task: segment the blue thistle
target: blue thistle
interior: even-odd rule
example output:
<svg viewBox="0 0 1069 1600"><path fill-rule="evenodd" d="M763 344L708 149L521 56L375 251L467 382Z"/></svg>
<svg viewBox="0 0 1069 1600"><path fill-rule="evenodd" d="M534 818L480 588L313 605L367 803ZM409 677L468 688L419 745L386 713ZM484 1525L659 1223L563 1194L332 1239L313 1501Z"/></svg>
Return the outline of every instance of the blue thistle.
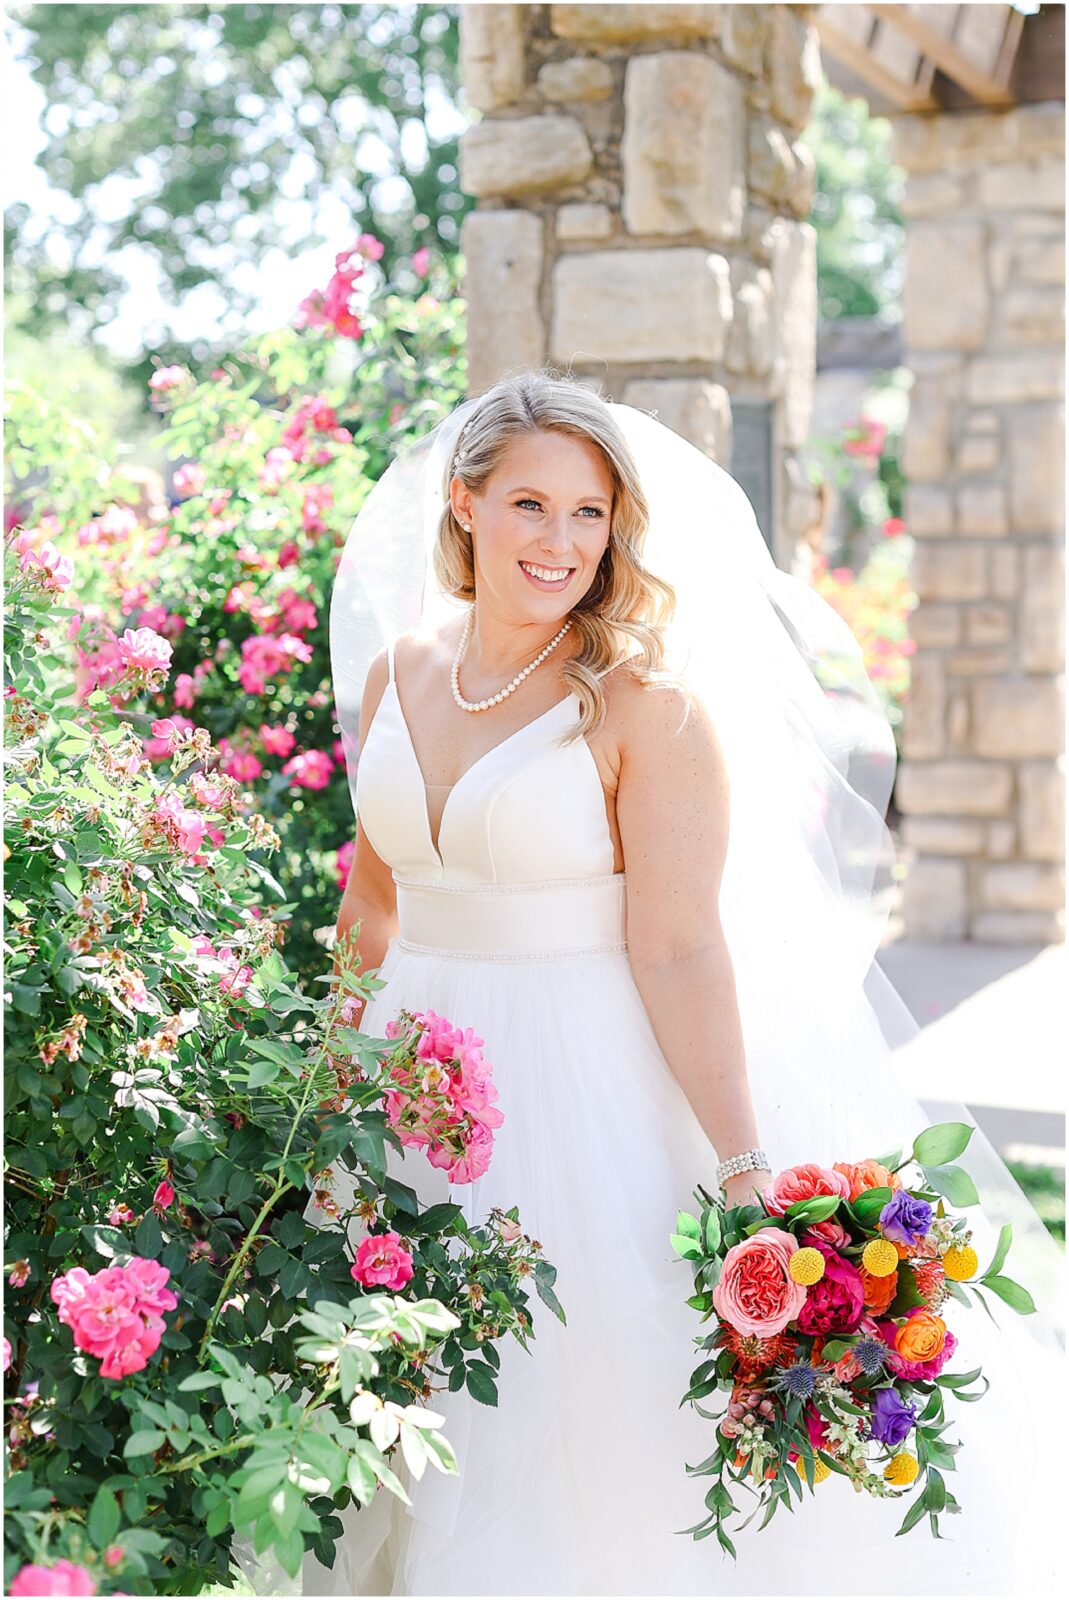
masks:
<svg viewBox="0 0 1069 1600"><path fill-rule="evenodd" d="M808 1361L802 1359L783 1369L770 1380L771 1385L784 1391L790 1396L804 1401L811 1398L817 1386L817 1371Z"/></svg>
<svg viewBox="0 0 1069 1600"><path fill-rule="evenodd" d="M857 1359L865 1375L870 1376L878 1373L883 1369L887 1355L887 1347L881 1340L865 1337L858 1340L853 1346L852 1352Z"/></svg>

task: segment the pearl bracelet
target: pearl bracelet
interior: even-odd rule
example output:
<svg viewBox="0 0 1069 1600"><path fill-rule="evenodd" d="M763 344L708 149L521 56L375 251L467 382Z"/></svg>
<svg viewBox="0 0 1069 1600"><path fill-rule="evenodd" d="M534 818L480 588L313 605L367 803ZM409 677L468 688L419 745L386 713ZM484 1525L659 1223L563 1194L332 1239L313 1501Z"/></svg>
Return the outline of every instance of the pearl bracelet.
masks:
<svg viewBox="0 0 1069 1600"><path fill-rule="evenodd" d="M766 1153L761 1148L753 1148L721 1161L716 1170L717 1183L722 1187L727 1179L750 1170L771 1170Z"/></svg>

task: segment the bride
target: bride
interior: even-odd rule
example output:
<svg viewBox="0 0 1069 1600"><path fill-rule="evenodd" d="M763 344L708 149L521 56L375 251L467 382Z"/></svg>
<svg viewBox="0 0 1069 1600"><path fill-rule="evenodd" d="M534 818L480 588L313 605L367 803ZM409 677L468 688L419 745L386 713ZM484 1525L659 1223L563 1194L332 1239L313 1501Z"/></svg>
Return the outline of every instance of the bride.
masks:
<svg viewBox="0 0 1069 1600"><path fill-rule="evenodd" d="M784 1166L907 1151L929 1120L973 1120L962 1106L915 1101L898 1082L892 1053L917 1027L875 960L896 863L884 813L894 777L894 741L848 627L811 589L775 568L743 491L725 471L647 414L606 401L581 383L547 369L522 371L462 405L396 459L369 496L350 534L332 596L331 643L336 699L357 821L355 857L338 918L339 934L358 923L361 968L382 978L359 1023L376 1038L401 1008L432 1009L481 1037L505 1116L487 1173L454 1188L414 1150L391 1156L391 1170L429 1203L452 1198L472 1223L510 1205L556 1267L564 1324L536 1302L533 1347L503 1347L497 1407L442 1389L433 1396L460 1471L405 1480L412 1505L382 1491L367 1509L348 1508L333 1570L305 1559L305 1594L791 1594L1051 1592L1056 1523L1043 1521L1049 1462L1033 1418L1060 1400L1061 1361L1053 1310L1061 1262L1036 1215L979 1129L961 1160L977 1182L985 1212L969 1219L985 1267L1002 1221L1015 1223L1010 1266L1046 1307L1028 1320L999 1305L999 1327L975 1310L956 1322L967 1369L981 1363L992 1387L979 1406L947 1406L963 1449L951 1482L962 1513L895 1539L904 1509L860 1493L835 1474L765 1528L737 1535L737 1565L711 1540L692 1539L710 1480L686 1474L714 1448L713 1424L680 1402L697 1359L691 1277L667 1240L699 1181L741 1204ZM730 1485L742 1521L757 1501L743 1483Z"/></svg>

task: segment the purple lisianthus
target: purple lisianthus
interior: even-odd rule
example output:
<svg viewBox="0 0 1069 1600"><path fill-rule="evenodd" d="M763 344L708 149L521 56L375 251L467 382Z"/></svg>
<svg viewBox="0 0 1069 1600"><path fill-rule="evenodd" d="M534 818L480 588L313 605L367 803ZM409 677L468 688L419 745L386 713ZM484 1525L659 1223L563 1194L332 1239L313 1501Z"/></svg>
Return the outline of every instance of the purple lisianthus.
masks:
<svg viewBox="0 0 1069 1600"><path fill-rule="evenodd" d="M915 1405L905 1403L892 1386L875 1390L870 1421L871 1438L894 1448L901 1444L914 1426L916 1419Z"/></svg>
<svg viewBox="0 0 1069 1600"><path fill-rule="evenodd" d="M932 1221L932 1207L929 1202L916 1198L904 1188L897 1191L882 1209L879 1218L880 1229L887 1239L912 1246L927 1233Z"/></svg>

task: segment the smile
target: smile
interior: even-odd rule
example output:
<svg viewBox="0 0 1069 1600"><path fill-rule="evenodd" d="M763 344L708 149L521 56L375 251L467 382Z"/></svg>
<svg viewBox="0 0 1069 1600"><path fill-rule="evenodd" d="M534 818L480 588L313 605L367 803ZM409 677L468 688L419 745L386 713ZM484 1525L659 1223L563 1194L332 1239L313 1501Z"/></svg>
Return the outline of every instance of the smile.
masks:
<svg viewBox="0 0 1069 1600"><path fill-rule="evenodd" d="M519 565L534 585L544 590L559 590L567 585L575 569L558 567L552 568L530 565L520 560Z"/></svg>

